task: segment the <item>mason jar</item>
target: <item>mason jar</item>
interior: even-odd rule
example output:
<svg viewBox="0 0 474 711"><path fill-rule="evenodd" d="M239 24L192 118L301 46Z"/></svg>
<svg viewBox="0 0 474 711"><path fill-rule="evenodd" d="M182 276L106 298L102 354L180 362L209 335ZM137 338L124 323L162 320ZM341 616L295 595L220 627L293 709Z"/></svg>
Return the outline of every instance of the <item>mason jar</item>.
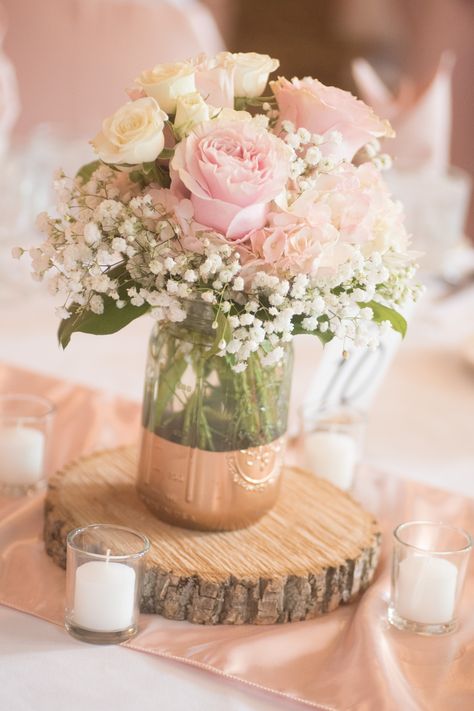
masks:
<svg viewBox="0 0 474 711"><path fill-rule="evenodd" d="M161 519L174 525L205 530L230 530L245 527L257 520L274 506L279 493L287 427L293 356L291 345L285 344L284 356L277 365L263 366L260 353L252 353L245 371L237 374L232 368L232 356L218 356L213 346L216 332L213 328L214 314L212 307L204 302L190 302L185 321L176 324L156 325L151 335L145 379L142 425L142 437L137 486L140 494L150 509Z"/></svg>

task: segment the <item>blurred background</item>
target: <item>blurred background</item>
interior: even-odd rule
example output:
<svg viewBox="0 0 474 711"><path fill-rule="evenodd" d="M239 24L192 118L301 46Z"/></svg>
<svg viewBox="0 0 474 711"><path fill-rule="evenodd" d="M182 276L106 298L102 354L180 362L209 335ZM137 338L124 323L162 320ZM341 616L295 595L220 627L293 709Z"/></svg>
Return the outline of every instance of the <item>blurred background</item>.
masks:
<svg viewBox="0 0 474 711"><path fill-rule="evenodd" d="M422 273L434 301L425 301L403 348L391 368L389 380L382 377L399 344L387 346L389 356L379 370L378 391L369 439L370 458L400 472L413 467L413 454L418 454L415 476L441 482L453 459L459 460L459 479L473 472L471 454L474 357L473 287L474 281L474 211L470 199L474 160L474 99L472 89L474 57L474 2L468 0L190 0L0 0L0 290L0 360L77 380L138 399L141 392L146 343L151 323L141 318L121 333L103 339L77 334L66 353L59 352L55 337L57 323L46 287L30 281L28 259L12 263L11 248L16 245L30 246L41 238L34 228L35 214L52 206L52 172L59 166L71 174L93 157L88 141L98 132L102 120L127 100L125 92L139 72L158 63L224 50L264 52L280 59L280 73L289 77L309 75L351 91L375 107L376 113L391 120L398 137L383 148L394 156L394 168L386 177L395 196L403 200L415 248L423 252ZM442 449L427 450L426 441L439 436L441 424L430 418L437 410L458 412L456 431ZM313 377L322 352L314 338L299 345L308 377ZM303 377L295 386L295 399L303 397ZM405 395L420 408L407 411ZM396 430L407 448L390 434Z"/></svg>

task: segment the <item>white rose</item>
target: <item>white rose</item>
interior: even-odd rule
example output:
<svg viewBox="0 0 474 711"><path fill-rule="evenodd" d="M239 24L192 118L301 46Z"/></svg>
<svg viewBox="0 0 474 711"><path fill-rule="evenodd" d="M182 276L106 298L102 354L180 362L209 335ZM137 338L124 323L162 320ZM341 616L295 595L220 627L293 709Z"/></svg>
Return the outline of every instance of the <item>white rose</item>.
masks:
<svg viewBox="0 0 474 711"><path fill-rule="evenodd" d="M211 116L210 108L206 103L198 92L194 92L189 94L178 97L176 107L176 112L174 124L174 130L179 138L183 138L197 125L208 120Z"/></svg>
<svg viewBox="0 0 474 711"><path fill-rule="evenodd" d="M196 91L195 80L195 68L188 62L171 63L161 64L150 70L143 71L140 76L136 79L136 83L144 90L147 95L153 97L159 104L162 109L168 113L174 113L176 109L177 98L183 95L192 93Z"/></svg>
<svg viewBox="0 0 474 711"><path fill-rule="evenodd" d="M270 56L252 52L250 53L234 53L233 58L235 63L234 78L234 92L236 97L257 97L262 95L265 89L270 73L276 70L279 66L279 61L270 57Z"/></svg>
<svg viewBox="0 0 474 711"><path fill-rule="evenodd" d="M102 126L102 131L93 139L92 144L101 160L107 163L123 164L121 163L136 164L154 161L164 148L164 140L163 127L167 116L160 108L157 102L152 97L145 97L126 104L116 111L114 115L104 120Z"/></svg>

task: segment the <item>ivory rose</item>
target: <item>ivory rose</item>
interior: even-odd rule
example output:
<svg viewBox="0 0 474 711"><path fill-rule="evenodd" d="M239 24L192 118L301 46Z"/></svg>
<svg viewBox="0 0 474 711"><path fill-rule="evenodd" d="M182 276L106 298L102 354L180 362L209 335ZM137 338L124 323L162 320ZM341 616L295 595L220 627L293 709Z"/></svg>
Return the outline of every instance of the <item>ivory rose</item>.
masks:
<svg viewBox="0 0 474 711"><path fill-rule="evenodd" d="M237 97L257 97L262 95L269 79L269 75L279 67L279 61L272 58L268 55L251 52L246 53L237 53L231 54L235 64L234 81L234 92Z"/></svg>
<svg viewBox="0 0 474 711"><path fill-rule="evenodd" d="M194 68L190 62L177 62L157 65L152 69L143 71L135 81L140 86L147 96L153 97L158 103L161 108L168 113L174 113L176 109L177 97L187 94L192 93L196 90Z"/></svg>
<svg viewBox="0 0 474 711"><path fill-rule="evenodd" d="M116 111L114 115L103 120L102 129L93 140L92 145L103 162L115 164L138 164L155 160L161 152L164 146L164 122L168 117L160 108L155 100L149 96L126 104Z"/></svg>
<svg viewBox="0 0 474 711"><path fill-rule="evenodd" d="M348 92L335 87L326 86L317 80L310 77L288 80L281 77L270 84L277 101L280 114L279 125L285 120L289 120L298 128L303 127L314 133L324 135L328 140L320 147L324 155L332 155L341 160L351 161L357 151L373 138L395 135L388 121L379 119L371 108ZM329 133L337 130L342 136L342 143L338 144L330 140Z"/></svg>
<svg viewBox="0 0 474 711"><path fill-rule="evenodd" d="M198 92L192 93L178 97L177 101L174 125L174 131L179 138L183 138L197 125L209 120L211 107L206 103Z"/></svg>
<svg viewBox="0 0 474 711"><path fill-rule="evenodd" d="M289 176L290 160L289 149L279 138L270 133L256 121L251 120L210 121L197 127L189 136L178 144L171 164L172 172L172 190L177 194L188 195L193 205L195 220L203 225L216 230L231 240L243 238L252 230L262 227L265 222L270 202L284 189Z"/></svg>

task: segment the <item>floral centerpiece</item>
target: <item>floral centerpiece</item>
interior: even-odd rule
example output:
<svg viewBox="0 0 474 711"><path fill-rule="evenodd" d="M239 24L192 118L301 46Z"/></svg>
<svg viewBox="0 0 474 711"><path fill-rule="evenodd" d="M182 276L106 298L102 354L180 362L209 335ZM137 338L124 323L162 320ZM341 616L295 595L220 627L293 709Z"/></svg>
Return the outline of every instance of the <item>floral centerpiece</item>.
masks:
<svg viewBox="0 0 474 711"><path fill-rule="evenodd" d="M47 235L43 244L30 250L35 278L50 274L50 289L61 298L59 340L65 348L74 332L105 334L115 332L146 312L155 320L146 378L139 488L157 512L168 520L194 526L225 528L248 523L273 504L277 492L286 425L291 365L291 339L299 333L313 334L326 343L336 335L349 345L376 347L380 333L392 328L403 334L407 324L395 308L417 292L411 281L415 269L400 205L392 200L380 172L390 164L388 156L380 153L379 138L394 135L388 122L378 118L369 107L345 91L310 78L272 81L265 96L268 77L280 64L266 55L222 53L214 57L161 65L140 74L129 93L130 100L105 121L92 143L99 159L81 168L74 179L57 174L58 211L56 216L39 215L38 225Z"/></svg>

